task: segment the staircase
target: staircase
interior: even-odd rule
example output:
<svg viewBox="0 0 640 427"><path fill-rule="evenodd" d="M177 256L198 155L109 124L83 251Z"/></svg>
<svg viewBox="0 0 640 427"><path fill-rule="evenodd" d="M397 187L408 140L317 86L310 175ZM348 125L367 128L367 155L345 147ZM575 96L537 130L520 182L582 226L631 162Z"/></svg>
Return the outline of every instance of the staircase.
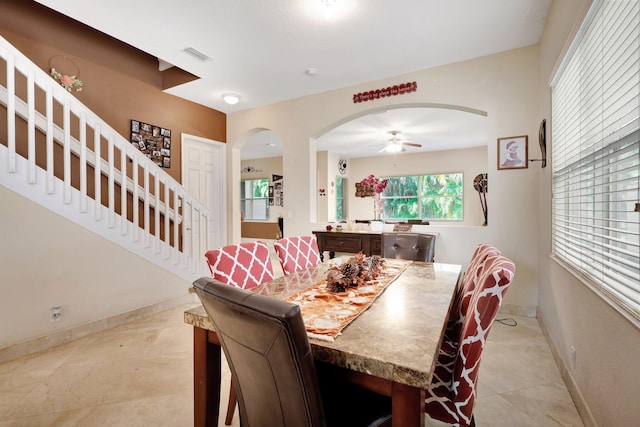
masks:
<svg viewBox="0 0 640 427"><path fill-rule="evenodd" d="M207 249L207 209L196 200L178 183L132 145L2 37L0 37L0 112L4 117L0 117L0 184L9 189L172 273L190 283L196 278L209 274L202 255Z"/></svg>

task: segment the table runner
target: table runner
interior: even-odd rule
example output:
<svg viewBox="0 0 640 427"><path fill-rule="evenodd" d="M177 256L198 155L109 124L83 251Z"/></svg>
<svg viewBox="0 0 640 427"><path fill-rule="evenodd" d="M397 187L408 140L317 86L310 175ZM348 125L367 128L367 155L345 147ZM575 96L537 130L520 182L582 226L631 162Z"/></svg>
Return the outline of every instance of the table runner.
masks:
<svg viewBox="0 0 640 427"><path fill-rule="evenodd" d="M385 259L384 267L379 277L355 288L351 288L341 293L334 293L327 288L327 280L323 279L304 290L298 292L289 296L286 300L300 305L305 326L309 337L332 342L340 334L342 330L369 307L382 292L410 265L412 261L393 259Z"/></svg>

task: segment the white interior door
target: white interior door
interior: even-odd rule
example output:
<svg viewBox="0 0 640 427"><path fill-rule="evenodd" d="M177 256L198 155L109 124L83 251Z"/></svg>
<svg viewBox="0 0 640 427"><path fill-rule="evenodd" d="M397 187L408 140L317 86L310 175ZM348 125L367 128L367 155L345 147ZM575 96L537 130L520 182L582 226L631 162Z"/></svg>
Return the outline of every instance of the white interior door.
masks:
<svg viewBox="0 0 640 427"><path fill-rule="evenodd" d="M200 201L209 211L207 230L207 237L206 250L226 245L226 230L227 226L226 215L226 144L212 140L186 134L182 134L182 184L192 196ZM194 223L192 226L194 231L199 230L199 224ZM195 232L193 238L197 242L199 237Z"/></svg>

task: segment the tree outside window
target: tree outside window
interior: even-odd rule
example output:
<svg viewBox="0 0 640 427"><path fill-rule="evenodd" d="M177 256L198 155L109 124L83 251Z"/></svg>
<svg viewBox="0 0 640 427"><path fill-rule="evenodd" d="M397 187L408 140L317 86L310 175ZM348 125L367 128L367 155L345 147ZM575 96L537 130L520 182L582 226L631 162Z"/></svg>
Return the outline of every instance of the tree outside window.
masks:
<svg viewBox="0 0 640 427"><path fill-rule="evenodd" d="M461 221L463 217L463 190L462 173L447 174L421 175L412 176L390 177L386 189L381 195L384 205L384 219L401 219L446 220Z"/></svg>

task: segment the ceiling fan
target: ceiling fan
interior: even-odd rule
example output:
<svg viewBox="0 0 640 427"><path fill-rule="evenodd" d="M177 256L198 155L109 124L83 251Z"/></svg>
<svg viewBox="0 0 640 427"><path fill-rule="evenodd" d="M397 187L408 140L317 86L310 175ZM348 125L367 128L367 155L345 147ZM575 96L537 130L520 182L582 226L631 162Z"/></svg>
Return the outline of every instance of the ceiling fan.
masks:
<svg viewBox="0 0 640 427"><path fill-rule="evenodd" d="M398 136L400 132L395 130L389 132L391 136L386 145L379 151L382 152L397 153L406 151L405 146L422 147L422 145L405 140L403 140Z"/></svg>

